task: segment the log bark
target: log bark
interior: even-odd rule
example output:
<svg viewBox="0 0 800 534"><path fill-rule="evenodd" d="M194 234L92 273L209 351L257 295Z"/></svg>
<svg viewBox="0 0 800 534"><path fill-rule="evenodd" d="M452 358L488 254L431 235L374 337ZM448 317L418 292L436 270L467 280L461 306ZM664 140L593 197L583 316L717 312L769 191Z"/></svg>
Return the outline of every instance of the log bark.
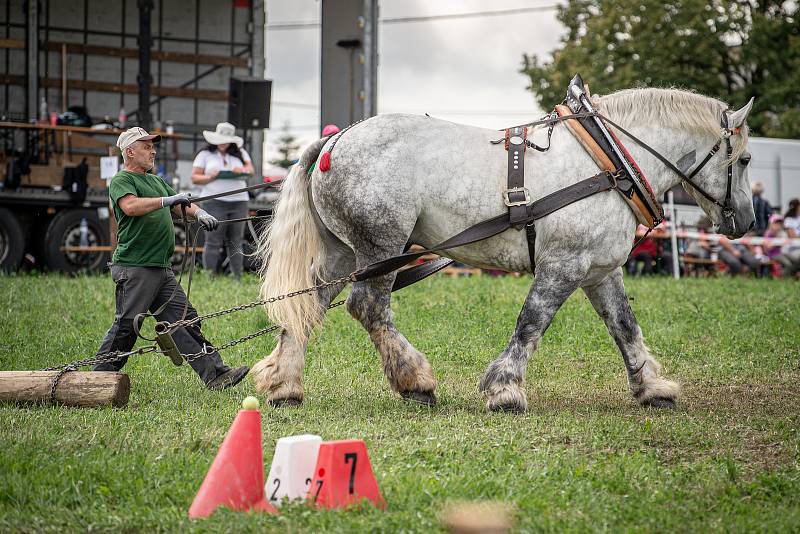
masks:
<svg viewBox="0 0 800 534"><path fill-rule="evenodd" d="M112 372L95 371L89 372L71 371L62 375L56 388L56 402L66 406L86 407L107 406L124 407L128 403L130 391L130 380L127 374ZM0 402L29 403L50 402L50 395L53 378L57 375L58 371L0 371Z"/></svg>

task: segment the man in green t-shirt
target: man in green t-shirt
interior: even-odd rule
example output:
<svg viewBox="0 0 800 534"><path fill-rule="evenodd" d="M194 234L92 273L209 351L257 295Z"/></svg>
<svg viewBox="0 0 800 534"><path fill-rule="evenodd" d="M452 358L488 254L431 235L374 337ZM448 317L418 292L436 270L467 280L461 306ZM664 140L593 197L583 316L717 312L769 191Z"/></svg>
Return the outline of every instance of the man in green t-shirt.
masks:
<svg viewBox="0 0 800 534"><path fill-rule="evenodd" d="M136 341L134 322L136 315L150 311L161 321L173 322L182 318L186 309L186 319L197 317L197 313L178 284L171 268L171 258L175 247L174 230L170 210L179 212L180 206L186 206L186 213L197 220L208 232L218 228L219 221L196 205L192 205L188 193L177 193L159 177L148 172L153 168L156 154L155 145L161 138L157 135L150 135L143 128L134 127L121 134L116 144L123 154L123 169L114 176L109 187L109 194L118 226L117 246L112 259L111 275L116 287L116 312L114 321L98 351L98 356L113 352L126 352L132 349ZM210 390L223 389L238 384L250 370L246 365L233 369L224 364L218 352L204 337L198 324L172 332L172 338L181 354L207 353L202 356L188 362ZM120 371L128 357L95 365L93 369L99 371Z"/></svg>

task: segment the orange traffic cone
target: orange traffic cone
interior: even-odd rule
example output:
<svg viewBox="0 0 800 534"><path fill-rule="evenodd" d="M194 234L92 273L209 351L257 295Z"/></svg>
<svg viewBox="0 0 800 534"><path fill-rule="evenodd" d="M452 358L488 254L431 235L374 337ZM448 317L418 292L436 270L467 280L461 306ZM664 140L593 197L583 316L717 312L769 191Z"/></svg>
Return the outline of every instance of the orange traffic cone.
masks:
<svg viewBox="0 0 800 534"><path fill-rule="evenodd" d="M209 517L219 505L238 511L247 511L256 510L277 513L276 509L265 499L261 423L261 418L256 398L248 397L243 404L247 408L239 411L193 501L188 514L192 519Z"/></svg>
<svg viewBox="0 0 800 534"><path fill-rule="evenodd" d="M385 502L379 490L363 440L324 441L320 445L314 475L307 495L316 505L328 508L342 508L366 498L381 508L385 508Z"/></svg>

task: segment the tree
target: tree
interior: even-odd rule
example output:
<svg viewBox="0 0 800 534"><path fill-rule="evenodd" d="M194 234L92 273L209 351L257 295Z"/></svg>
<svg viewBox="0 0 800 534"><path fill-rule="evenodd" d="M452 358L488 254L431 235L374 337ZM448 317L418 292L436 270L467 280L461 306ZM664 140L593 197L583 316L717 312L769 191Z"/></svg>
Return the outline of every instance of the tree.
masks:
<svg viewBox="0 0 800 534"><path fill-rule="evenodd" d="M288 121L284 123L282 136L278 138L278 151L281 156L279 159L270 160L271 163L287 169L297 162L296 152L299 148L299 144L296 142L297 138L290 132L290 124Z"/></svg>
<svg viewBox="0 0 800 534"><path fill-rule="evenodd" d="M530 76L532 90L542 107L547 108L563 99L567 84L575 73L581 73L593 93L607 93L633 86L677 87L690 89L722 100L737 108L747 102L752 95L756 100L748 124L755 135L800 138L800 29L796 3L773 1L715 0L711 2L696 0L571 0L559 9L558 17L567 30L559 48L552 52L552 60L546 61L534 55L524 55L522 72Z"/></svg>

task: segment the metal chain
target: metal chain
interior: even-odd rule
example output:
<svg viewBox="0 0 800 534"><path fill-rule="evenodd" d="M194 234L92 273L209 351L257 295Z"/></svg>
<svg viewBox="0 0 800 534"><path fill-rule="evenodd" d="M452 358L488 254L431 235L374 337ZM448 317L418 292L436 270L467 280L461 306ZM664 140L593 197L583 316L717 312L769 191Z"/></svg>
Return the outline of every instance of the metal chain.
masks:
<svg viewBox="0 0 800 534"><path fill-rule="evenodd" d="M54 377L51 383L50 395L50 399L51 403L56 404L56 388L59 381L62 376L68 372L76 370L76 368L70 366L66 366L58 372Z"/></svg>
<svg viewBox="0 0 800 534"><path fill-rule="evenodd" d="M307 288L267 299L254 301L246 304L239 305L207 314L198 316L191 319L184 319L171 323L167 323L165 326L169 332L179 328L191 326L201 321L252 308L259 306L276 302L304 294L319 291L331 286L352 281L351 274L343 277Z"/></svg>
<svg viewBox="0 0 800 534"><path fill-rule="evenodd" d="M181 354L188 364L201 357L212 353L215 351L222 351L239 344L274 331L280 327L280 325L273 325L262 329L237 339L232 340L218 347L209 346L205 346L203 350L199 352L190 354ZM345 299L329 305L328 309L332 309L345 303Z"/></svg>
<svg viewBox="0 0 800 534"><path fill-rule="evenodd" d="M123 358L154 352L164 353L155 343L135 350L125 352L115 351L104 353L88 358L53 367L42 369L46 371L59 371L53 379L51 384L50 399L54 404L57 385L62 376L68 372L75 371L80 367L117 361ZM350 275L308 288L268 299L237 306L188 320L179 321L168 325L171 331L176 328L190 325L202 319L211 318L246 309L252 308L259 305L278 301L295 296L326 288L336 284L350 281ZM226 349L277 330L281 325L272 325L252 333L230 341L218 347L204 346L203 351L190 354L180 354L189 363L213 352ZM328 306L328 310L340 306L347 301L341 300Z"/></svg>
<svg viewBox="0 0 800 534"><path fill-rule="evenodd" d="M45 371L61 370L67 368L80 367L117 361L125 357L152 352L160 352L156 344L152 344L135 350L125 352L119 351L114 351L100 354L93 357L43 369Z"/></svg>
<svg viewBox="0 0 800 534"><path fill-rule="evenodd" d="M157 345L151 345L131 351L124 352L120 351L114 351L100 354L90 358L79 360L58 366L44 369L44 371L58 371L51 381L50 396L51 403L56 404L56 392L57 386L61 378L68 372L75 371L80 367L117 361L123 358L138 354L142 354L159 351Z"/></svg>

